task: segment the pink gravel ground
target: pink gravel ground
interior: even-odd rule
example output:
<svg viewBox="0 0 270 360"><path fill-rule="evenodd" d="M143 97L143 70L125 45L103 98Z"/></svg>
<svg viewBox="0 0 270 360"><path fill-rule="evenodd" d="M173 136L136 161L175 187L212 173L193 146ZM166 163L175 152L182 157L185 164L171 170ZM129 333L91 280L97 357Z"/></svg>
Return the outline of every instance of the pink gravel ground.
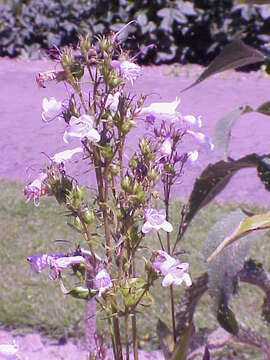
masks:
<svg viewBox="0 0 270 360"><path fill-rule="evenodd" d="M41 122L41 106L43 98L53 96L60 100L67 98L66 90L63 85L48 84L47 89L39 89L35 83L35 76L38 72L54 68L54 64L44 61L29 62L4 59L0 59L0 111L1 115L0 128L0 178L6 178L23 182L28 181L32 171L25 171L29 167L38 171L46 159L42 152L51 155L66 148L61 140L65 123L56 121L48 125ZM132 92L140 91L150 95L146 104L155 101L171 101L177 96L181 97L180 111L184 114L202 115L204 127L202 131L211 136L217 119L237 107L247 103L254 107L270 99L270 80L257 73L246 74L231 72L212 77L196 87L180 95L180 90L192 83L202 69L195 67L182 67L180 76L168 76L164 74L172 69L162 65L161 67L147 67L143 69L143 74L136 82ZM270 124L269 117L255 113L244 115L233 129L232 134L231 157L237 158L246 154L256 152L261 154L270 152L269 143ZM57 345L50 341L43 339L37 334L30 334L24 337L15 337L15 341L19 344L21 360L50 359L67 359L73 360L85 358L86 353L71 342L61 346ZM270 193L266 191L256 175L256 171L251 169L242 171L235 175L231 183L218 197L219 202L233 200L269 205ZM209 162L214 162L220 159L216 152L201 154L199 165L185 174L183 181L178 187L175 194L178 198L187 198L196 177ZM1 329L0 334L0 344L7 343L12 343L12 334ZM139 359L163 359L160 353L154 353L149 354L142 352ZM78 168L82 180L87 183L89 179L89 174L85 174ZM136 131L137 135L144 134L144 126L139 123Z"/></svg>

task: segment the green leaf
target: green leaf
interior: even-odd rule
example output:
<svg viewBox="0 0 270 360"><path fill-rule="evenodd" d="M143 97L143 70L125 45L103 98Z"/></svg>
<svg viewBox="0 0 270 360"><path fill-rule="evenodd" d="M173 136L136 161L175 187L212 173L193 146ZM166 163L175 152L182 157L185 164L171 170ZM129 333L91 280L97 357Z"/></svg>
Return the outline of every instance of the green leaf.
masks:
<svg viewBox="0 0 270 360"><path fill-rule="evenodd" d="M230 333L235 336L237 336L239 331L238 323L237 322L234 314L232 310L223 302L221 302L218 309L217 315L217 319L219 323L224 329Z"/></svg>
<svg viewBox="0 0 270 360"><path fill-rule="evenodd" d="M259 164L259 156L256 154L251 154L244 157L234 161L220 161L214 164L208 165L206 169L202 173L199 178L196 179L195 183L188 202L188 210L185 216L185 223L187 228L189 223L200 209L207 205L209 203L224 189L231 179L234 174L239 170L244 168L255 167ZM178 237L178 241L180 240Z"/></svg>
<svg viewBox="0 0 270 360"><path fill-rule="evenodd" d="M270 191L270 157L266 155L266 156L261 156L259 164L257 168L258 175L260 179L263 183L267 191Z"/></svg>
<svg viewBox="0 0 270 360"><path fill-rule="evenodd" d="M174 342L172 333L168 327L162 320L158 319L157 328L157 333L159 340L160 346L163 352L165 359L169 359L171 356L173 352L174 346Z"/></svg>
<svg viewBox="0 0 270 360"><path fill-rule="evenodd" d="M175 347L172 355L170 359L171 360L186 360L187 358L187 352L190 338L194 329L194 326L192 322L190 322L185 328L180 337L180 339L175 345Z"/></svg>
<svg viewBox="0 0 270 360"><path fill-rule="evenodd" d="M187 90L195 86L209 77L213 75L224 71L230 69L235 69L239 67L259 62L264 62L265 57L262 53L248 45L244 44L240 38L237 38L224 47L220 53L213 61L203 72L196 81L186 88L181 91L182 92Z"/></svg>
<svg viewBox="0 0 270 360"><path fill-rule="evenodd" d="M61 279L60 282L60 287L62 291L65 295L70 295L75 298L80 299L86 300L91 298L95 296L96 295L98 291L96 290L90 289L80 286L78 286L70 290L67 290L64 285Z"/></svg>
<svg viewBox="0 0 270 360"><path fill-rule="evenodd" d="M270 101L266 101L268 102L265 102L259 106L256 110L256 112L257 112L270 116Z"/></svg>
<svg viewBox="0 0 270 360"><path fill-rule="evenodd" d="M219 120L218 121L214 131L213 142L214 145L218 150L224 159L228 159L228 149L231 136L231 130L237 119L243 114L253 111L253 109L248 105L244 105L246 106L241 106L231 112Z"/></svg>
<svg viewBox="0 0 270 360"><path fill-rule="evenodd" d="M233 231L233 233L224 239L224 240L211 255L207 260L207 262L211 261L214 258L225 248L241 238L245 237L247 235L252 232L254 232L260 230L265 230L270 229L270 212L268 212L263 214L259 214L248 217L241 221L237 228Z"/></svg>

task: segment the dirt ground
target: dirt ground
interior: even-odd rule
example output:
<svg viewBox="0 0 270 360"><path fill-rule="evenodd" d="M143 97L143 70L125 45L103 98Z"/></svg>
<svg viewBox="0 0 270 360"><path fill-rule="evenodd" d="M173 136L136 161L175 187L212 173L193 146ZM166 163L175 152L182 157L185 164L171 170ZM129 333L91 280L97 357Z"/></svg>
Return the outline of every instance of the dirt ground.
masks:
<svg viewBox="0 0 270 360"><path fill-rule="evenodd" d="M41 122L41 106L43 98L53 96L60 100L67 98L66 90L63 85L48 84L47 89L39 89L35 82L35 76L38 72L53 69L55 64L44 61L27 61L0 59L0 112L1 116L0 127L0 177L25 182L30 180L31 173L41 169L46 158L41 152L51 155L67 148L61 140L65 124L55 121L48 125ZM177 68L181 73L173 77L174 70L165 66L143 68L143 74L136 82L132 92L139 91L149 95L146 104L155 101L171 101L180 96L181 102L179 109L183 114L201 115L203 120L203 127L202 131L211 136L216 122L219 118L240 105L249 104L255 108L265 101L270 100L270 79L264 78L260 72L245 74L232 71L213 77L187 92L180 94L180 90L191 84L202 69L196 66ZM0 333L0 344L11 344L14 338L19 347L19 355L21 360L63 359L67 360L86 359L86 352L77 345L71 342L61 345L47 339L41 338L39 334L29 334L25 336L17 336L2 329ZM250 153L270 153L269 139L270 127L270 118L256 113L244 115L233 129L230 151L232 157L237 158ZM235 175L229 186L218 196L218 201L228 201L232 200L269 205L270 193L266 191L256 175L255 170L244 170ZM176 188L175 195L179 198L187 198L196 177L208 163L212 163L220 159L219 155L215 151L201 154L200 160L196 168L186 170L182 183ZM140 352L140 359L163 359L161 353L157 352L148 353ZM90 175L81 169L77 169L81 179L85 183L94 181ZM144 126L138 123L136 132L139 137L145 130Z"/></svg>

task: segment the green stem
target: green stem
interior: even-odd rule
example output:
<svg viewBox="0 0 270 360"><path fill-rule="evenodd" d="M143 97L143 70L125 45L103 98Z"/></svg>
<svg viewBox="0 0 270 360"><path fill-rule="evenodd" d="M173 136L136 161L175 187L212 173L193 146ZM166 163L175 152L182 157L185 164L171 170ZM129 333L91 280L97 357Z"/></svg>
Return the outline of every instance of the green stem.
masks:
<svg viewBox="0 0 270 360"><path fill-rule="evenodd" d="M136 315L135 310L134 313L132 315L132 330L133 348L134 360L138 360L138 345L137 332ZM135 258L135 254L133 250L132 255L132 277L135 278L136 276L136 271Z"/></svg>
<svg viewBox="0 0 270 360"><path fill-rule="evenodd" d="M133 350L134 360L138 360L138 346L137 331L136 316L134 312L132 315L132 332L133 346Z"/></svg>
<svg viewBox="0 0 270 360"><path fill-rule="evenodd" d="M129 313L128 315L128 311L126 308L125 319L125 334L126 350L126 360L129 360L129 343L128 326L128 319Z"/></svg>
<svg viewBox="0 0 270 360"><path fill-rule="evenodd" d="M113 328L115 344L116 352L116 359L114 360L123 360L122 349L120 333L120 329L119 322L118 318L115 315L113 318ZM112 309L113 311L114 313L114 309Z"/></svg>
<svg viewBox="0 0 270 360"><path fill-rule="evenodd" d="M175 313L174 296L174 292L173 285L171 285L170 288L170 297L171 309L172 327L174 343L176 343L176 332ZM165 190L165 202L166 218L167 222L169 219L169 203L170 191L169 178L167 175ZM172 253L171 252L170 245L170 233L167 232L167 244L168 254Z"/></svg>

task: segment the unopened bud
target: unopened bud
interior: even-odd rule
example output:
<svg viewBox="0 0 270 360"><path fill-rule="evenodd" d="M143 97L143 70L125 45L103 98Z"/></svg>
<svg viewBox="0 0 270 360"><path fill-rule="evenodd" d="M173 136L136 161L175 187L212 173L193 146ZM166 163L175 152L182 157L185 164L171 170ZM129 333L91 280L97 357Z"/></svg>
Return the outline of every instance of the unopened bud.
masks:
<svg viewBox="0 0 270 360"><path fill-rule="evenodd" d="M113 150L111 145L105 145L103 148L102 146L101 153L105 160L110 160L112 158L113 154Z"/></svg>
<svg viewBox="0 0 270 360"><path fill-rule="evenodd" d="M89 208L84 209L82 216L83 221L87 224L89 224L93 222L95 218L94 213L93 211L88 209Z"/></svg>
<svg viewBox="0 0 270 360"><path fill-rule="evenodd" d="M128 193L132 193L133 188L131 180L128 176L125 176L123 180L122 181L121 185L123 190Z"/></svg>
<svg viewBox="0 0 270 360"><path fill-rule="evenodd" d="M147 139L141 139L139 145L141 151L144 156L146 156L151 153L151 150L149 142Z"/></svg>
<svg viewBox="0 0 270 360"><path fill-rule="evenodd" d="M84 198L84 193L83 189L76 185L72 191L72 205L77 208L80 207L82 202Z"/></svg>
<svg viewBox="0 0 270 360"><path fill-rule="evenodd" d="M132 157L129 161L129 167L133 170L135 170L137 167L138 163L136 159L137 158Z"/></svg>
<svg viewBox="0 0 270 360"><path fill-rule="evenodd" d="M122 127L122 131L125 136L135 125L134 121L130 120L125 122L124 123Z"/></svg>

